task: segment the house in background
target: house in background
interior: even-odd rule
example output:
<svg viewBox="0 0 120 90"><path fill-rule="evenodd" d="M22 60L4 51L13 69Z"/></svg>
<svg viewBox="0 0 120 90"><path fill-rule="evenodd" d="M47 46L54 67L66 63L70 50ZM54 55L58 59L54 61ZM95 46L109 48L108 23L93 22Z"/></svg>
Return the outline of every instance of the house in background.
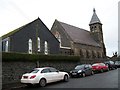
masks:
<svg viewBox="0 0 120 90"><path fill-rule="evenodd" d="M2 51L5 52L11 52L28 53L30 54L35 53L39 53L47 55L48 54L59 54L59 42L56 38L50 31L46 26L40 19L41 18L39 18L35 20L30 23L27 24L7 34L3 36L2 37Z"/></svg>
<svg viewBox="0 0 120 90"><path fill-rule="evenodd" d="M101 58L106 57L106 51L103 38L102 25L102 24L97 15L95 9L93 11L93 15L91 20L89 24L90 28L90 31L88 31L84 29L80 28L64 23L57 20L55 20L51 29L51 31L58 40L59 40L60 44L60 50L61 54L66 55L75 55L79 56L78 55L82 58Z"/></svg>

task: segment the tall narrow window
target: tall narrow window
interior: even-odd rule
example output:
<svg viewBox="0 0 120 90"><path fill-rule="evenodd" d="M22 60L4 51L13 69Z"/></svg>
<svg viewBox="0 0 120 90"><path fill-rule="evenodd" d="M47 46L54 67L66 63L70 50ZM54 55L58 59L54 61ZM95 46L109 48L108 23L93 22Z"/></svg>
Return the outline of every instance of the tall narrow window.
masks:
<svg viewBox="0 0 120 90"><path fill-rule="evenodd" d="M40 43L40 38L38 36L38 52L42 51L41 50Z"/></svg>
<svg viewBox="0 0 120 90"><path fill-rule="evenodd" d="M6 41L5 46L5 52L8 52L8 41Z"/></svg>
<svg viewBox="0 0 120 90"><path fill-rule="evenodd" d="M86 57L89 58L89 52L90 51L86 50Z"/></svg>
<svg viewBox="0 0 120 90"><path fill-rule="evenodd" d="M83 57L83 53L81 48L80 50L79 54L80 52L80 57L82 58Z"/></svg>
<svg viewBox="0 0 120 90"><path fill-rule="evenodd" d="M92 58L95 58L95 54L93 50L92 53Z"/></svg>
<svg viewBox="0 0 120 90"><path fill-rule="evenodd" d="M29 48L28 53L31 54L32 54L32 40L30 38L28 42Z"/></svg>
<svg viewBox="0 0 120 90"><path fill-rule="evenodd" d="M61 36L59 34L58 39L59 43L60 41L60 48L61 46Z"/></svg>
<svg viewBox="0 0 120 90"><path fill-rule="evenodd" d="M45 49L44 52L46 56L48 53L48 42L46 40L44 46Z"/></svg>

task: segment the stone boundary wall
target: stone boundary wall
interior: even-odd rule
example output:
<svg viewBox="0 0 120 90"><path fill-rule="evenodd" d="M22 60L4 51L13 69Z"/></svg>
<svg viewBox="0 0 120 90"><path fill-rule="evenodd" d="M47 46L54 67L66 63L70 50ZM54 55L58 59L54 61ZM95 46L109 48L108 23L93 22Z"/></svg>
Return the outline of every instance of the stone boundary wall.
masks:
<svg viewBox="0 0 120 90"><path fill-rule="evenodd" d="M87 63L91 64L97 62L102 62L106 60L88 60L82 59L84 60L80 60L79 62L75 61L77 62L72 62L68 61L70 62L62 61L44 61L44 62L42 61L38 62L34 61L36 62L31 61L27 62L21 61L18 62L17 60L17 62L13 61L6 62L2 62L2 84L7 84L11 83L20 82L20 79L22 75L23 74L30 71L35 68L38 67L39 64L39 67L46 67L50 66L58 69L58 70L70 72L68 71L72 70L76 65L81 64Z"/></svg>

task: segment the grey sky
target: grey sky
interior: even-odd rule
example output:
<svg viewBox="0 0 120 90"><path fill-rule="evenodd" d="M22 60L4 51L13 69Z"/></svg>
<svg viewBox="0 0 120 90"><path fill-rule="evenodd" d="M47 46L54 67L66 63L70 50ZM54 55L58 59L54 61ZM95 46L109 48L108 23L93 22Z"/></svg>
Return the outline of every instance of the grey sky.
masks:
<svg viewBox="0 0 120 90"><path fill-rule="evenodd" d="M55 19L59 20L59 21L67 23L81 28L86 29L89 31L89 23L93 14L93 8L95 8L98 16L103 25L103 30L104 40L106 47L107 51L107 55L111 56L113 52L118 51L118 1L120 0L0 0L0 21L1 19L0 28L0 36L1 36L17 28L34 20L39 17L46 25L50 30Z"/></svg>

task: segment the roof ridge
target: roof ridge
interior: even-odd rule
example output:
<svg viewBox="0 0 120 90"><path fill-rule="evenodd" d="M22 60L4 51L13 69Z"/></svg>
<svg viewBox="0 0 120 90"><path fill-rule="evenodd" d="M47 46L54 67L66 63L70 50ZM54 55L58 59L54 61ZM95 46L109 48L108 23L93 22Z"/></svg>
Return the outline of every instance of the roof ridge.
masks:
<svg viewBox="0 0 120 90"><path fill-rule="evenodd" d="M62 22L57 20L59 22L63 24L65 24L76 28L89 32L88 30L81 28L78 27L67 23Z"/></svg>

